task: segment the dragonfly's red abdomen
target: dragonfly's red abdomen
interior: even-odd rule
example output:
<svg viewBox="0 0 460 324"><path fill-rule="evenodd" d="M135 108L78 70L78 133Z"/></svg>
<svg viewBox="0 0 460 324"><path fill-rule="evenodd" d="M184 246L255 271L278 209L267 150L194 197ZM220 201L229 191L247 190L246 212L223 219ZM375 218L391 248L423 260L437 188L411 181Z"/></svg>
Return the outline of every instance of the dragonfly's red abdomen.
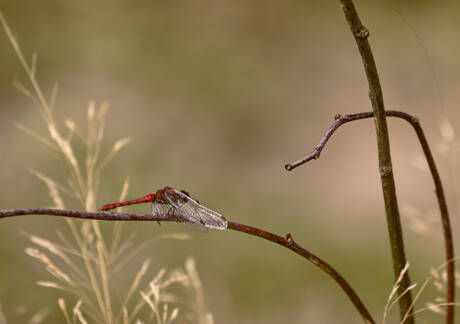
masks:
<svg viewBox="0 0 460 324"><path fill-rule="evenodd" d="M141 198L133 200L122 202L114 203L105 205L97 209L102 211L105 210L109 210L120 207L133 204L148 202L154 202L156 198L155 199L155 194L151 193Z"/></svg>

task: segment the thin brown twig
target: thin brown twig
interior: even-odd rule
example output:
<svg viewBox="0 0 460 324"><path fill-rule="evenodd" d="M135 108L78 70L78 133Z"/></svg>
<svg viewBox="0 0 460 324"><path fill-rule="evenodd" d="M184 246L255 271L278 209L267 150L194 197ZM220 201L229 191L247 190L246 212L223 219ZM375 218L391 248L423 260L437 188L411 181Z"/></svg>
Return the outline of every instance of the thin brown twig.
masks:
<svg viewBox="0 0 460 324"><path fill-rule="evenodd" d="M453 323L454 315L455 293L455 269L454 254L453 237L447 205L445 196L440 176L428 143L418 118L402 111L386 111L386 116L400 118L408 122L414 129L422 148L434 182L436 195L440 211L444 239L447 268L447 310L446 323ZM305 157L295 162L286 165L285 168L289 171L311 160L319 158L324 147L335 131L344 124L353 121L373 117L373 112L364 112L362 113L343 115L336 115L336 120L329 128L312 152Z"/></svg>
<svg viewBox="0 0 460 324"><path fill-rule="evenodd" d="M295 162L291 163L285 165L285 170L290 171L302 165L311 160L315 160L319 158L322 151L324 147L335 131L342 125L351 121L366 118L372 117L374 112L367 112L365 113L354 114L348 115L343 115L337 114L335 117L335 121L329 128L325 134L321 139L312 152L305 157Z"/></svg>
<svg viewBox="0 0 460 324"><path fill-rule="evenodd" d="M374 324L375 322L367 309L364 305L359 297L347 281L331 266L323 260L296 243L290 233L284 237L250 226L228 221L228 228L262 238L278 244L287 248L308 260L317 266L335 280L346 294L361 315L366 324ZM157 221L180 222L188 222L185 218L178 219L178 215L133 214L123 213L101 212L89 212L40 208L30 208L26 209L0 210L0 219L13 216L32 215L39 215L62 216L83 219L131 221Z"/></svg>
<svg viewBox="0 0 460 324"><path fill-rule="evenodd" d="M392 256L394 275L397 279L407 263L405 253L404 243L398 206L390 150L390 146L384 106L383 94L376 65L368 39L369 35L369 30L362 23L352 0L341 0L344 14L349 25L361 56L368 83L369 91L369 97L374 114L375 128L377 141L379 169L384 201L387 224ZM410 283L409 272L405 273L398 290L399 298L400 318L402 320L407 312L412 306L412 297L409 289ZM410 324L416 323L413 316L406 320Z"/></svg>

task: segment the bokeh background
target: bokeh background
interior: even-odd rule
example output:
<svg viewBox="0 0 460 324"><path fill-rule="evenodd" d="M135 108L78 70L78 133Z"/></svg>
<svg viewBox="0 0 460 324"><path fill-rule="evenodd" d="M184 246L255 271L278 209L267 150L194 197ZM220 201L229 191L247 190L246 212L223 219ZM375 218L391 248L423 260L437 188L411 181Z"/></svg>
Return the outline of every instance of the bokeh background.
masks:
<svg viewBox="0 0 460 324"><path fill-rule="evenodd" d="M372 120L359 121L341 128L326 147L320 159L289 173L283 169L284 164L295 160L310 152L338 113L371 111L361 60L338 1L97 1L29 1L1 0L0 7L28 58L38 53L38 80L48 95L56 81L60 84L55 114L59 123L70 117L85 131L88 100L109 101L104 147L107 153L115 140L130 135L134 140L105 169L97 199L99 205L117 200L125 177L131 180L130 198L136 198L165 185L186 189L206 205L234 221L259 227L281 234L292 233L297 242L328 261L350 282L378 321L393 283L391 260L377 164L375 135ZM233 231L198 233L182 228L124 223L126 233L138 232L135 245L163 232L186 231L193 237L188 242L167 242L150 246L141 256L154 259L153 269L182 267L186 256L194 256L202 282L208 310L212 312L216 323L315 323L362 322L359 316L338 286L316 267L291 252L273 244ZM363 23L370 29L372 46L381 78L387 109L400 109L420 117L440 169L452 213L454 233L458 235L458 148L455 137L459 118L460 82L460 6L458 1L430 1L356 1ZM13 78L29 83L3 31L0 32L0 129L2 156L0 161L1 209L52 206L45 185L26 170L32 167L66 184L66 168L56 156L14 125L20 122L42 135L47 131L33 102L10 86ZM444 255L431 178L423 169L420 147L411 128L401 120L389 120L393 161L412 281L422 282L431 268L442 264ZM55 303L61 292L36 286L35 281L50 278L41 265L23 253L29 242L24 233L33 233L55 241L57 230L66 231L63 219L43 216L3 219L0 228L0 301L10 323L22 323L25 316L45 307L50 308L49 324L64 321ZM429 285L419 305L441 294ZM66 197L67 208L82 209L77 200ZM423 313L424 320L439 322L439 315ZM134 276L140 264L127 266ZM148 211L148 206L137 206L131 211ZM414 219L423 220L415 224L423 233L414 232Z"/></svg>

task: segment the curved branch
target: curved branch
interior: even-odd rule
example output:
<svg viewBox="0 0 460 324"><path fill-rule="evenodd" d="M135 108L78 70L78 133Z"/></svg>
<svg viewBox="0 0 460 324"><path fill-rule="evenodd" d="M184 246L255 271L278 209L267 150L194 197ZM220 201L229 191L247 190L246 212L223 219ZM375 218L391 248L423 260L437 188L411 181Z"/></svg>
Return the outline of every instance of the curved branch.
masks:
<svg viewBox="0 0 460 324"><path fill-rule="evenodd" d="M375 322L369 312L353 289L348 283L334 268L317 256L302 247L295 242L290 233L284 237L250 226L228 221L228 228L262 238L285 247L298 254L313 263L330 276L336 281L347 295L364 320L366 324L374 324ZM187 222L187 219L178 219L176 215L131 214L125 213L97 212L87 212L41 208L30 208L27 209L0 210L0 219L13 216L30 215L42 215L61 216L84 219L132 221L136 220L141 221L152 221Z"/></svg>
<svg viewBox="0 0 460 324"><path fill-rule="evenodd" d="M446 323L453 323L454 316L455 290L455 269L454 254L453 237L446 200L440 176L428 143L418 118L404 112L389 110L385 112L387 117L395 117L403 119L409 123L414 129L422 148L434 182L436 190L436 195L440 211L443 230L447 268L447 308ZM335 131L344 124L351 121L373 117L373 112L365 112L361 113L346 115L336 115L336 121L332 124L318 144L312 152L304 158L290 164L286 164L285 168L289 171L313 159L319 158L322 150Z"/></svg>
<svg viewBox="0 0 460 324"><path fill-rule="evenodd" d="M287 234L285 238L253 227L232 222L228 222L228 227L231 229L243 232L248 234L257 236L273 242L283 246L304 257L324 271L336 281L347 295L361 315L365 322L369 324L374 323L374 321L366 308L354 290L342 276L331 266L326 262L312 253L302 247L296 243L290 234Z"/></svg>
<svg viewBox="0 0 460 324"><path fill-rule="evenodd" d="M291 163L285 165L285 170L290 171L307 162L314 159L318 159L324 147L335 131L341 126L346 123L356 120L373 117L373 112L365 112L361 113L347 115L343 115L337 114L335 117L335 121L329 128L325 134L316 146L314 150L309 154L305 157L295 162ZM388 111L385 112L388 113Z"/></svg>

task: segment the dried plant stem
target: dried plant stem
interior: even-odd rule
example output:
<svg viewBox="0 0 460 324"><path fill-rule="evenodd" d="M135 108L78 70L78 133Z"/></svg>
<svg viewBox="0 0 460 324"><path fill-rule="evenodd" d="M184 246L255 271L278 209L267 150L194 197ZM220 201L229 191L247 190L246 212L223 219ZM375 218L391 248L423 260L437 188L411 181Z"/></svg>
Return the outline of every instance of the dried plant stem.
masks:
<svg viewBox="0 0 460 324"><path fill-rule="evenodd" d="M454 316L455 290L455 271L454 252L453 237L447 205L445 196L440 176L428 143L418 118L404 112L398 111L390 111L385 111L386 117L395 117L400 118L408 122L414 129L422 148L434 182L436 195L440 211L444 239L447 270L447 307L446 323L453 323ZM335 131L344 124L349 122L373 117L373 112L364 112L362 113L343 115L336 115L336 121L330 127L312 152L304 158L290 164L286 164L285 169L291 170L311 160L319 158L324 147Z"/></svg>
<svg viewBox="0 0 460 324"><path fill-rule="evenodd" d="M374 114L374 118L377 138L379 168L383 192L386 216L393 261L393 270L396 279L406 264L406 260L403 237L398 206L390 152L390 146L385 113L383 95L375 62L370 45L368 40L369 32L362 24L352 0L341 0L345 17L348 22L362 58L363 64L368 82L369 90L369 96ZM403 295L399 301L400 311L400 318L402 319L412 304L412 299L410 291ZM399 288L398 292L401 296L410 285L410 281L408 272L406 272ZM408 324L412 324L416 321L412 317L407 320Z"/></svg>
<svg viewBox="0 0 460 324"><path fill-rule="evenodd" d="M27 92L39 105L42 109L40 111L43 119L47 125L50 136L54 143L52 146L61 151L65 160L68 165L69 169L73 176L73 182L79 199L83 201L85 198L85 187L83 181L83 174L73 150L70 142L61 135L53 116L51 103L50 105L36 79L36 70L37 60L36 55L33 55L31 64L28 63L20 47L7 23L7 22L0 10L0 23L3 27L11 44L14 49L19 60L28 76L35 93L35 98L24 86L20 85L20 89ZM56 94L54 89L49 102L54 104Z"/></svg>
<svg viewBox="0 0 460 324"><path fill-rule="evenodd" d="M375 322L369 312L353 289L343 277L333 268L329 264L296 243L289 233L284 237L253 227L229 221L228 228L234 230L242 232L268 240L283 246L300 255L314 264L333 278L347 295L364 320L366 324L374 324ZM126 213L94 212L88 212L40 208L30 208L26 209L0 210L0 219L13 216L30 215L40 215L61 216L84 219L103 220L136 221L152 221L187 222L187 219L177 219L177 215L130 214Z"/></svg>
<svg viewBox="0 0 460 324"><path fill-rule="evenodd" d="M263 238L283 246L304 257L324 271L337 282L352 302L367 324L375 323L369 312L353 289L343 277L331 266L326 262L302 247L295 242L290 234L287 234L285 238L260 229L253 227L232 222L228 223L229 228L235 230Z"/></svg>

